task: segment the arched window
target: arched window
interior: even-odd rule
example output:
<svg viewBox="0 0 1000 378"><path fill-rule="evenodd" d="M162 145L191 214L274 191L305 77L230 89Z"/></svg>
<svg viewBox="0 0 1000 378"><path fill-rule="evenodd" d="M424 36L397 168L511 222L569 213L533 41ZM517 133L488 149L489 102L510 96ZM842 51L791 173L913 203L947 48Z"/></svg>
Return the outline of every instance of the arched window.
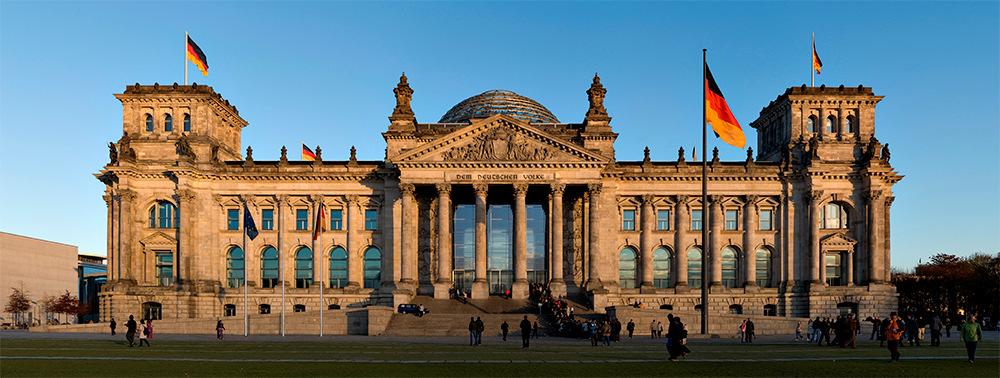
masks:
<svg viewBox="0 0 1000 378"><path fill-rule="evenodd" d="M732 288L737 286L738 274L738 253L733 247L727 246L722 249L721 254L722 278L723 287Z"/></svg>
<svg viewBox="0 0 1000 378"><path fill-rule="evenodd" d="M836 134L836 118L832 115L831 115L827 117L825 127L825 132L829 134Z"/></svg>
<svg viewBox="0 0 1000 378"><path fill-rule="evenodd" d="M153 320L162 320L162 305L157 302L144 302L142 305L142 319Z"/></svg>
<svg viewBox="0 0 1000 378"><path fill-rule="evenodd" d="M293 312L305 312L306 310L306 306L302 304L296 304L294 305L293 306Z"/></svg>
<svg viewBox="0 0 1000 378"><path fill-rule="evenodd" d="M756 251L755 256L756 262L755 260L756 265L755 280L758 287L770 287L771 256L772 256L770 249L762 248Z"/></svg>
<svg viewBox="0 0 1000 378"><path fill-rule="evenodd" d="M702 285L702 250L698 247L692 247L687 251L688 277L688 286L694 288L700 288Z"/></svg>
<svg viewBox="0 0 1000 378"><path fill-rule="evenodd" d="M229 317L236 316L237 310L237 306L234 304L228 304L224 305L224 316Z"/></svg>
<svg viewBox="0 0 1000 378"><path fill-rule="evenodd" d="M307 247L300 247L295 254L295 288L307 288L311 286L313 274L313 258L311 249Z"/></svg>
<svg viewBox="0 0 1000 378"><path fill-rule="evenodd" d="M823 210L823 218L822 228L827 229L843 229L848 228L848 215L846 207L840 204L831 202L826 205Z"/></svg>
<svg viewBox="0 0 1000 378"><path fill-rule="evenodd" d="M263 251L261 257L261 280L263 288L272 288L277 285L279 276L279 265L278 252L273 246L267 246Z"/></svg>
<svg viewBox="0 0 1000 378"><path fill-rule="evenodd" d="M670 287L670 279L671 259L669 250L665 247L661 246L654 251L653 256L653 286L657 288L666 288Z"/></svg>
<svg viewBox="0 0 1000 378"><path fill-rule="evenodd" d="M636 259L637 255L634 249L630 247L626 247L620 252L619 267L619 283L622 288L636 288L636 274L637 264Z"/></svg>
<svg viewBox="0 0 1000 378"><path fill-rule="evenodd" d="M165 114L164 117L164 131L166 132L170 132L173 130L172 117L170 114Z"/></svg>
<svg viewBox="0 0 1000 378"><path fill-rule="evenodd" d="M152 115L146 113L145 117L145 121L146 131L149 132L153 132L154 130L154 123Z"/></svg>
<svg viewBox="0 0 1000 378"><path fill-rule="evenodd" d="M227 260L227 280L229 288L239 288L244 284L245 270L245 264L244 251L239 246L235 246L229 249Z"/></svg>
<svg viewBox="0 0 1000 378"><path fill-rule="evenodd" d="M348 281L348 264L346 251L340 247L335 247L330 254L330 281L329 286L332 288L342 288L346 286Z"/></svg>
<svg viewBox="0 0 1000 378"><path fill-rule="evenodd" d="M259 313L262 314L270 314L271 312L271 308L269 304L260 304L259 307Z"/></svg>
<svg viewBox="0 0 1000 378"><path fill-rule="evenodd" d="M807 132L811 133L815 133L816 131L816 123L817 119L816 116L812 115L807 120Z"/></svg>
<svg viewBox="0 0 1000 378"><path fill-rule="evenodd" d="M381 254L379 249L375 247L370 247L364 252L363 269L364 288L378 288L380 284L381 266Z"/></svg>
<svg viewBox="0 0 1000 378"><path fill-rule="evenodd" d="M190 114L186 114L184 115L183 126L183 131L186 132L190 132L191 130L191 118Z"/></svg>
<svg viewBox="0 0 1000 378"><path fill-rule="evenodd" d="M157 201L155 205L149 210L149 228L177 228L179 223L179 215L175 205L167 201Z"/></svg>
<svg viewBox="0 0 1000 378"><path fill-rule="evenodd" d="M848 115L845 120L845 125L844 125L847 133L854 133L856 132L855 128L856 126L855 117L852 115Z"/></svg>

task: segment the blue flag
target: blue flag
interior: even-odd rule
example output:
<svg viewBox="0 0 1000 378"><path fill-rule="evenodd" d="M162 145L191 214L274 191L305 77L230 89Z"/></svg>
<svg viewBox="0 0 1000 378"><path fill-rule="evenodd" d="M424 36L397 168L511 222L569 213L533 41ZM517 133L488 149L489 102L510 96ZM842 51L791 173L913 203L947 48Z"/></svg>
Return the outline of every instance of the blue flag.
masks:
<svg viewBox="0 0 1000 378"><path fill-rule="evenodd" d="M246 204L244 204L244 231L247 236L253 241L258 235L258 230L256 226L253 218Z"/></svg>

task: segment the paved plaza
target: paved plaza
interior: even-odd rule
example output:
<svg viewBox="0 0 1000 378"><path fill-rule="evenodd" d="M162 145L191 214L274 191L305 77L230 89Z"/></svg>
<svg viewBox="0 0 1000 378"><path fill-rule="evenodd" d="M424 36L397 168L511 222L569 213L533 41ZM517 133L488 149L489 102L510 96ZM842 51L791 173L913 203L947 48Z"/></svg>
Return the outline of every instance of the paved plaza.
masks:
<svg viewBox="0 0 1000 378"><path fill-rule="evenodd" d="M755 345L742 345L735 339L692 339L689 345L693 352L686 360L675 362L667 361L662 339L638 338L624 340L609 347L592 347L587 340L546 337L534 340L528 351L521 350L519 339L486 338L482 346L469 347L467 338L457 337L430 338L341 336L320 338L315 336L228 336L221 342L210 336L180 335L157 335L151 348L128 348L122 336L83 334L43 334L19 332L0 332L0 375L5 377L30 376L310 376L329 375L352 376L747 376L997 376L1000 364L997 333L991 331L979 349L979 361L974 364L966 363L964 348L954 335L937 348L927 346L902 348L903 358L900 363L888 363L887 351L864 339L855 350L789 341L787 336L761 337Z"/></svg>

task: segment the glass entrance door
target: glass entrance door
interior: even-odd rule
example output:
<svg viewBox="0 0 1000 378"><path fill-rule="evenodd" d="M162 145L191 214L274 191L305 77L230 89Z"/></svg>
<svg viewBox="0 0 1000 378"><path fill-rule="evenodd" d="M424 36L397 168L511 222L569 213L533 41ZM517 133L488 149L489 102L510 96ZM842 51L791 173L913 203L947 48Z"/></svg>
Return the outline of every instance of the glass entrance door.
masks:
<svg viewBox="0 0 1000 378"><path fill-rule="evenodd" d="M490 270L487 272L490 294L493 295L501 295L506 293L506 290L510 289L513 281L512 270Z"/></svg>
<svg viewBox="0 0 1000 378"><path fill-rule="evenodd" d="M513 258L512 243L513 231L513 216L511 206L507 204L489 205L487 217L487 278L489 286L490 294L502 294L511 287L512 281Z"/></svg>

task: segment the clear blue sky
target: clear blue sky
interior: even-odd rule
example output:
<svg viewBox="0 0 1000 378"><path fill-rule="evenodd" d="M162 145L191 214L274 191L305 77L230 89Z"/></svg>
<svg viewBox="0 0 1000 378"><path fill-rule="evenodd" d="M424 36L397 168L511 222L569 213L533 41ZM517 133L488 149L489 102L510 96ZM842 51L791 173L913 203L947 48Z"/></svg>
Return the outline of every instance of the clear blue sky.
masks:
<svg viewBox="0 0 1000 378"><path fill-rule="evenodd" d="M211 69L207 79L190 66L192 80L211 85L239 108L251 125L243 133L244 145L253 145L256 159L276 159L281 145L295 146L301 141L322 146L326 159L346 159L350 144L357 144L359 159L382 159L384 144L381 137L394 102L391 92L401 71L406 71L415 91L413 106L419 121L433 122L458 101L488 89L510 89L542 102L563 122L580 122L587 107L585 92L595 71L599 71L608 90L606 104L620 137L617 142L618 159L641 160L643 146L649 143L654 159L673 160L680 144L690 150L700 139L700 48L709 47L709 62L737 118L746 126L762 107L788 87L808 82L810 32L815 32L825 68L816 85L872 86L884 99L877 109L877 136L891 145L894 167L907 177L895 187L891 236L894 266L906 268L937 252L963 254L1000 251L1000 154L1000 42L998 2L766 3L721 2L607 3L401 3L133 2L71 3L2 1L0 11L0 230L78 245L83 252L104 254L106 209L101 197L103 186L92 176L107 162L107 144L121 135L121 106L112 96L131 83L182 82L183 34L188 30L207 54ZM723 159L742 160L746 152L721 146ZM757 136L748 126L748 141Z"/></svg>

